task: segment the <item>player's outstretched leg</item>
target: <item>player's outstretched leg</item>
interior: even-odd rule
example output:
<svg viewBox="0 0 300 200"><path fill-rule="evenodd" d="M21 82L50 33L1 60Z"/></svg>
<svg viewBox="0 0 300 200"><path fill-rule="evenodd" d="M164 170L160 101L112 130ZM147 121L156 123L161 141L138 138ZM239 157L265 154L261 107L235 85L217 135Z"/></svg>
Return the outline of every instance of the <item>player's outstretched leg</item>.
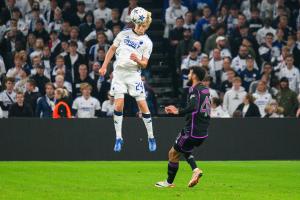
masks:
<svg viewBox="0 0 300 200"><path fill-rule="evenodd" d="M178 152L172 147L170 151L169 150L169 155L168 172L168 176L167 180L158 182L154 185L157 187L175 187L175 185L173 183L177 173L179 167L179 163L180 153Z"/></svg>
<svg viewBox="0 0 300 200"><path fill-rule="evenodd" d="M191 187L195 186L199 181L199 180L202 176L203 174L202 170L201 170L198 168L193 155L190 153L185 153L184 156L186 160L191 167L192 171L193 169L193 174L191 180L189 182L188 186Z"/></svg>
<svg viewBox="0 0 300 200"><path fill-rule="evenodd" d="M114 120L114 124L116 133L116 140L114 148L115 153L116 152L120 152L122 148L123 143L122 132L123 113L124 99L125 98L118 98L114 100L116 101L115 102L114 107L115 108L114 113L114 117L113 115Z"/></svg>
<svg viewBox="0 0 300 200"><path fill-rule="evenodd" d="M147 104L145 100L140 100L142 101L137 101L139 107L142 112L142 118L144 123L147 130L148 138L149 151L152 152L154 152L155 151L157 147L153 132L153 128L151 115Z"/></svg>

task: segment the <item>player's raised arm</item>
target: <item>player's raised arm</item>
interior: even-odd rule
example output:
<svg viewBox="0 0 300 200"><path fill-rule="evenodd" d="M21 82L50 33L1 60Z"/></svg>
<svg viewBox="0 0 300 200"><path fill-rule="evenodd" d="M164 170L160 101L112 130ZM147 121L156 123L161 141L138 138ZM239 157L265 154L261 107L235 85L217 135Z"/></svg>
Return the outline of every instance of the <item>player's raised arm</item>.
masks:
<svg viewBox="0 0 300 200"><path fill-rule="evenodd" d="M133 53L130 55L130 59L137 63L142 69L145 69L147 67L148 63L148 59L144 57L141 58L143 59L138 59L137 55Z"/></svg>
<svg viewBox="0 0 300 200"><path fill-rule="evenodd" d="M102 76L104 76L106 73L108 65L113 57L116 51L117 47L113 45L109 48L109 49L105 57L105 59L102 66L99 71L99 74Z"/></svg>

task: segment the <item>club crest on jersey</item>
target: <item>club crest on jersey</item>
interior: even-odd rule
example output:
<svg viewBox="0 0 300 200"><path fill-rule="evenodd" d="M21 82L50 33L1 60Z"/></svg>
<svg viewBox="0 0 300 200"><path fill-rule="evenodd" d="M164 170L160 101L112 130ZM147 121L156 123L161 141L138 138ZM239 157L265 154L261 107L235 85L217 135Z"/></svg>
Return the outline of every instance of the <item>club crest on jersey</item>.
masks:
<svg viewBox="0 0 300 200"><path fill-rule="evenodd" d="M124 43L129 46L135 49L138 49L143 43L143 41L136 42L131 40L130 40L129 36L126 36L124 40Z"/></svg>

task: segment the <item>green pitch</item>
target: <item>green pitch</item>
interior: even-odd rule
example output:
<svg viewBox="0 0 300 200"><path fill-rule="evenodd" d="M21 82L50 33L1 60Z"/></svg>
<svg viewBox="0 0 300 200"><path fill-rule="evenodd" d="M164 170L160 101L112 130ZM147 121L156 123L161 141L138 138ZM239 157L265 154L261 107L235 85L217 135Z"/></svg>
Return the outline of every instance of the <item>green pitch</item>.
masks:
<svg viewBox="0 0 300 200"><path fill-rule="evenodd" d="M198 165L203 169L204 175L200 183L194 188L188 188L187 184L191 176L191 172L189 166L184 162L180 163L179 171L175 181L176 188L154 188L155 181L165 180L166 175L167 162L0 162L0 200L37 199L48 200L65 199L72 200L76 199L93 200L108 200L115 199L122 200L126 199L131 200L153 200L182 199L195 200L199 199L228 200L256 200L261 199L296 200L300 200L300 161L262 161L240 162L198 162Z"/></svg>

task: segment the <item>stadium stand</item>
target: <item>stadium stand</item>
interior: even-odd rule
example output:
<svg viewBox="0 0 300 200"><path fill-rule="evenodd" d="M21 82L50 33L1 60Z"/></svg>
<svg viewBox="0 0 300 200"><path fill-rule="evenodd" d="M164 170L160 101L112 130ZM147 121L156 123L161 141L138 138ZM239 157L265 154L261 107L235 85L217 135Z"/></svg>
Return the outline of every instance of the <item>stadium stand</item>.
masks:
<svg viewBox="0 0 300 200"><path fill-rule="evenodd" d="M41 0L37 1L15 0L6 0L0 2L0 107L0 117L18 116L18 114L8 115L16 101L17 94L23 93L25 107L32 110L28 116L51 117L49 110L53 109L56 102L53 87L45 87L51 81L56 90L60 88L65 89L69 96L64 100L72 108L73 101L81 96L80 84L89 83L92 87L91 95L102 104L108 100L113 68L113 62L105 77L99 76L98 71L102 64L106 53L116 35L124 28L133 28L128 17L133 7L140 6L152 12L153 21L147 33L154 44L148 68L142 72L149 106L153 115L163 115L163 107L170 104L184 105L186 100L187 86L187 71L192 66L200 66L206 69L209 76L206 83L209 88L215 103L213 117L229 116L234 117L248 117L250 110L260 110L255 116L268 117L300 117L300 16L299 1L267 0L168 0L161 1L145 0L99 0L95 1L69 0ZM130 96L126 96L125 115L138 117L139 113L135 102ZM20 116L25 117L27 112L23 112ZM111 115L103 114L99 117L106 117ZM48 114L43 113L43 108Z"/></svg>

